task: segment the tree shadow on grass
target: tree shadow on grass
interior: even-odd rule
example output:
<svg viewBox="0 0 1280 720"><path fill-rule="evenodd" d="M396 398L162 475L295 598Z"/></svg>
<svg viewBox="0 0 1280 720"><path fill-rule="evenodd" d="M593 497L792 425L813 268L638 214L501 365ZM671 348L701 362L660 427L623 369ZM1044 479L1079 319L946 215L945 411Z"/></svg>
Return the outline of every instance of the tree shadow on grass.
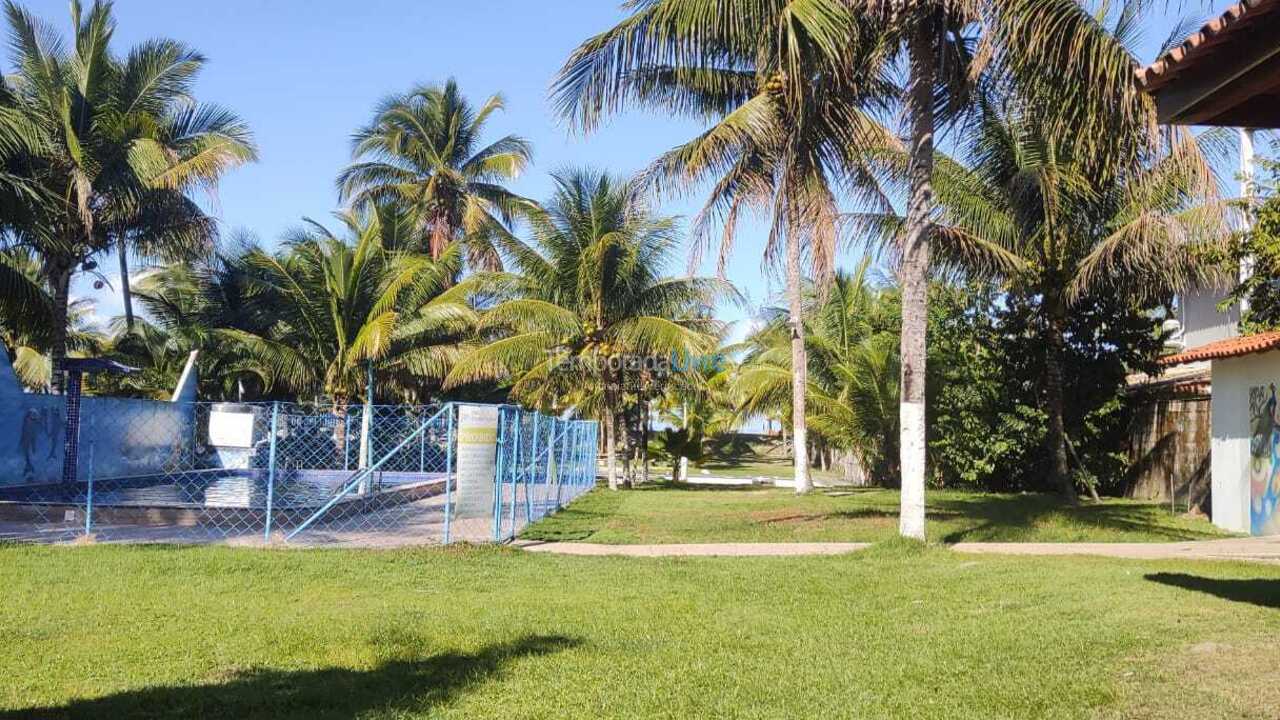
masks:
<svg viewBox="0 0 1280 720"><path fill-rule="evenodd" d="M764 457L757 451L757 446L762 442L761 438L752 439L739 434L715 436L708 438L704 450L708 459L716 462L751 461Z"/></svg>
<svg viewBox="0 0 1280 720"><path fill-rule="evenodd" d="M373 714L399 717L410 712L426 712L449 701L488 679L501 676L506 664L523 657L548 655L580 644L578 640L561 636L531 636L512 642L489 645L473 653L442 653L422 659L389 661L367 671L338 668L293 671L258 669L238 673L224 681L202 685L149 687L86 700L76 700L65 705L0 712L0 720L57 720L121 718L138 719L166 718L340 720Z"/></svg>
<svg viewBox="0 0 1280 720"><path fill-rule="evenodd" d="M767 510L757 511L752 518L762 522L783 522L791 520L822 521L839 520L843 521L882 520L896 522L900 515L898 511L875 508L855 508L843 510L815 511L800 511L790 512L784 509L776 512ZM926 519L938 521L952 519L963 516L958 512L928 510Z"/></svg>
<svg viewBox="0 0 1280 720"><path fill-rule="evenodd" d="M972 518L974 525L953 530L943 537L942 541L949 544L966 541L1007 541L1032 528L1040 521L1054 515L1060 515L1074 524L1098 530L1110 530L1135 535L1135 540L1148 539L1171 541L1218 539L1224 536L1214 531L1160 525L1153 514L1161 511L1150 505L1113 503L1068 505L1054 494L1028 494L1024 495L986 496L969 499L929 499L930 510Z"/></svg>
<svg viewBox="0 0 1280 720"><path fill-rule="evenodd" d="M746 483L735 485L705 484L685 482L676 482L668 480L659 480L644 484L632 489L631 492L659 491L677 491L719 493L750 492L757 492L768 487L750 483ZM745 481L750 478L740 478Z"/></svg>
<svg viewBox="0 0 1280 720"><path fill-rule="evenodd" d="M611 518L616 517L623 499L621 492L607 492L597 493L588 499L581 499L525 527L520 534L521 539L553 542L580 541L588 539L605 526Z"/></svg>
<svg viewBox="0 0 1280 720"><path fill-rule="evenodd" d="M761 463L761 458L754 455L727 458L705 459L695 466L691 466L691 470L700 470L705 469L713 471L718 469L722 470L735 469L747 466L748 465Z"/></svg>
<svg viewBox="0 0 1280 720"><path fill-rule="evenodd" d="M1148 581L1212 595L1223 599L1256 605L1267 608L1280 609L1280 580L1272 579L1220 579L1180 573L1151 573L1143 577Z"/></svg>

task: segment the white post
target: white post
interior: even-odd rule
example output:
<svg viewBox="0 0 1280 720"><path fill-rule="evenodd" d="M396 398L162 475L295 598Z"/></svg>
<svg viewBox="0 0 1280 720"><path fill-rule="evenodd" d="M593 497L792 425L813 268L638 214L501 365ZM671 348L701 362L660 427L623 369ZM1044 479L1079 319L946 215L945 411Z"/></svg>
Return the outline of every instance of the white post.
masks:
<svg viewBox="0 0 1280 720"><path fill-rule="evenodd" d="M679 477L682 482L688 482L688 458L682 454L679 459ZM682 429L687 431L688 427L688 411L687 400L682 403Z"/></svg>
<svg viewBox="0 0 1280 720"><path fill-rule="evenodd" d="M197 366L198 350L193 350L189 354L177 384L171 396L171 402L178 403L178 402L191 403L196 401L198 386L198 370Z"/></svg>
<svg viewBox="0 0 1280 720"><path fill-rule="evenodd" d="M1252 227L1253 198L1255 189L1255 167L1254 130L1250 128L1239 128L1240 184L1240 194L1246 208L1242 222L1241 231L1248 232ZM1239 279L1242 283L1252 275L1253 259L1245 257L1241 260L1239 270ZM1240 311L1242 315L1249 310L1248 297L1242 297L1240 303Z"/></svg>
<svg viewBox="0 0 1280 720"><path fill-rule="evenodd" d="M371 463L371 432L372 416L374 411L373 400L373 370L371 361L366 368L366 395L362 415L358 463L358 469L366 469ZM372 488L372 473L369 473L359 486L357 493L361 495L368 494Z"/></svg>

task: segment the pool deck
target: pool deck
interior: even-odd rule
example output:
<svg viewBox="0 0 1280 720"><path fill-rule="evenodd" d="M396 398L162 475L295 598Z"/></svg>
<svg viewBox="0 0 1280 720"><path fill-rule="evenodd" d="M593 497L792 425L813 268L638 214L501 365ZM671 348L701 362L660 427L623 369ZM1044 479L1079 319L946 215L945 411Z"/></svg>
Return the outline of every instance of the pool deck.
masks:
<svg viewBox="0 0 1280 720"><path fill-rule="evenodd" d="M441 494L328 523L318 523L288 542L284 542L284 535L292 526L274 529L269 543L264 537L264 528L258 523L238 525L234 523L185 525L177 524L94 524L91 537L84 537L83 516L76 522L53 522L37 524L26 522L0 522L0 540L54 544L126 543L149 544L225 544L234 546L300 548L340 545L348 547L387 548L441 544L444 534L443 512L444 498ZM457 540L480 539L468 522L455 520L450 535ZM492 532L487 517L483 523L484 535Z"/></svg>

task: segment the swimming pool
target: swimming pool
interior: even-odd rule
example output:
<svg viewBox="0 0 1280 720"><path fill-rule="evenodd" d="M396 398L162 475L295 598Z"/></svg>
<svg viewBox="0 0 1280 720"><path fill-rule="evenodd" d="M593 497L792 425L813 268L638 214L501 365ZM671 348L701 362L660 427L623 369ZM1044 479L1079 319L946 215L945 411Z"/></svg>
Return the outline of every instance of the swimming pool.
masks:
<svg viewBox="0 0 1280 720"><path fill-rule="evenodd" d="M269 503L273 510L294 512L317 509L338 494L353 477L353 472L344 470L298 469L277 470L272 488L268 486L268 472L264 469L225 469L220 468L138 476L94 479L92 487L92 503L95 509L118 508L163 509L227 509L266 510ZM444 489L445 473L391 471L370 473L367 485L344 496L340 502L352 502L377 497L381 506L399 501L409 502ZM86 504L91 496L89 482L0 487L0 502L9 505L41 505L74 506Z"/></svg>

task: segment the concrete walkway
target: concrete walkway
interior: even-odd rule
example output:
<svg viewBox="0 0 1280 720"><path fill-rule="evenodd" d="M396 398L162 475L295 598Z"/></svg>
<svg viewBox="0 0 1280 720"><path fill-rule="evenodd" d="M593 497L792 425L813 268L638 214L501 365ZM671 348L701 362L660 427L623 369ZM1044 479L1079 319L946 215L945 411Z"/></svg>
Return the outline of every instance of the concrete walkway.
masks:
<svg viewBox="0 0 1280 720"><path fill-rule="evenodd" d="M1080 555L1136 559L1237 560L1280 564L1280 536L1262 538L1234 538L1225 540L1163 543L960 543L948 547L963 553L1056 556ZM708 556L777 556L832 555L848 553L869 547L870 543L732 543L613 545L573 542L516 541L515 546L530 552L545 552L568 555L645 557Z"/></svg>

